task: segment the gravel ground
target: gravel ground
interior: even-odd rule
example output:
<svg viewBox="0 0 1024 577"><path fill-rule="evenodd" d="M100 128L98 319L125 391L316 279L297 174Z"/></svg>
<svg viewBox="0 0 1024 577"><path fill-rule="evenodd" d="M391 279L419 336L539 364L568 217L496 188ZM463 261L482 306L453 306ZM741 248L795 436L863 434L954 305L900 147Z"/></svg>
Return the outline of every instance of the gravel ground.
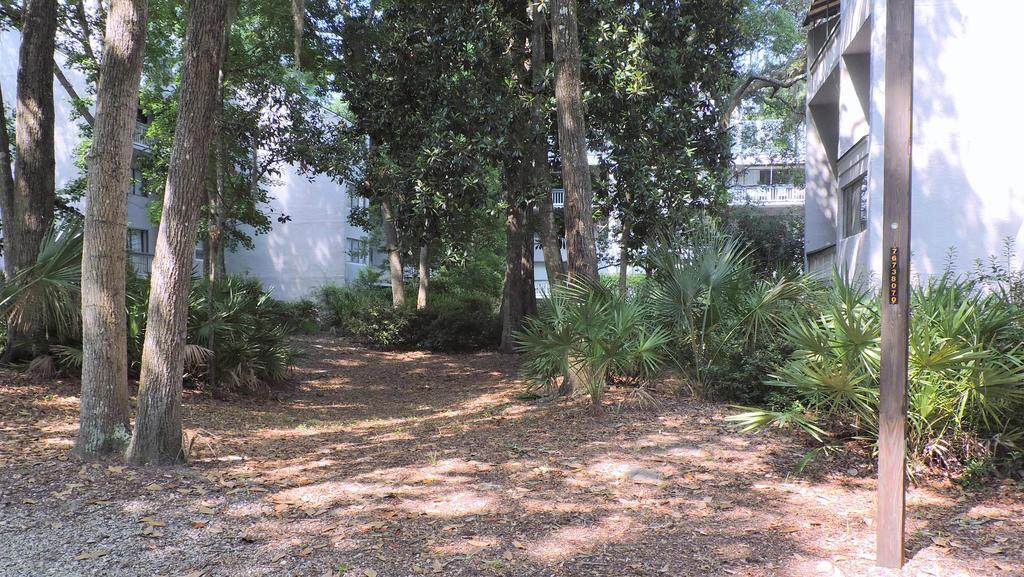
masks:
<svg viewBox="0 0 1024 577"><path fill-rule="evenodd" d="M9 372L0 372L0 576L313 576L402 577L418 575L575 576L1024 576L1024 487L999 480L972 494L938 480L912 487L909 497L908 566L901 572L873 568L873 466L867 455L817 460L801 478L790 474L807 448L787 435L741 435L724 424L729 408L657 393L660 405L650 411L633 408L622 391L613 392L604 412L594 413L581 400L542 404L517 399L524 385L515 378L515 358L489 354L451 356L367 351L321 337L302 341L309 353L291 388L275 400L216 401L199 394L186 395L185 417L194 459L188 467L137 470L118 463L82 463L68 456L77 425L77 382L35 383Z"/></svg>

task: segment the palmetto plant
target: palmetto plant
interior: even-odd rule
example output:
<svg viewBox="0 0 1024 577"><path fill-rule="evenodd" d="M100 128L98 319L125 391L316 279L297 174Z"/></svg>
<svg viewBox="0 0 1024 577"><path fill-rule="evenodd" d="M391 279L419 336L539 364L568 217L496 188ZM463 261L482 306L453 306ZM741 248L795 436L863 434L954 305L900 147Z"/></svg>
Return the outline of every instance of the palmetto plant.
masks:
<svg viewBox="0 0 1024 577"><path fill-rule="evenodd" d="M980 291L977 281L945 275L933 278L913 291L909 349L908 444L911 454L924 462L952 466L1000 447L1016 448L1024 422L1024 353L1021 342L1020 311L997 295ZM811 313L792 316L786 335L796 352L772 374L771 383L791 390L797 401L786 411L749 410L730 419L749 429L794 423L821 441L826 430L837 436L859 436L872 440L877 439L877 422L880 354L879 299L836 275Z"/></svg>
<svg viewBox="0 0 1024 577"><path fill-rule="evenodd" d="M19 271L16 276L0 288L0 311L9 321L21 327L25 334L38 335L50 343L77 338L81 329L80 303L81 255L83 240L83 230L80 222L72 220L56 224L43 238L37 260L33 265Z"/></svg>
<svg viewBox="0 0 1024 577"><path fill-rule="evenodd" d="M713 222L699 222L683 247L656 249L652 257L655 273L649 298L657 323L671 331L677 351L676 360L695 388L710 386L709 377L722 361L727 352L739 347L745 351L754 351L766 332L777 332L784 324L793 303L808 293L809 279L780 277L774 280L757 279L748 262L748 251L743 242L721 232Z"/></svg>
<svg viewBox="0 0 1024 577"><path fill-rule="evenodd" d="M525 321L523 331L517 334L518 349L526 355L523 375L545 389L552 389L559 377L583 389L595 405L600 403L610 380L618 378L629 380L636 384L645 384L660 372L669 357L668 346L672 336L653 322L653 311L644 296L629 298L599 284L576 282L554 290L541 312Z"/></svg>

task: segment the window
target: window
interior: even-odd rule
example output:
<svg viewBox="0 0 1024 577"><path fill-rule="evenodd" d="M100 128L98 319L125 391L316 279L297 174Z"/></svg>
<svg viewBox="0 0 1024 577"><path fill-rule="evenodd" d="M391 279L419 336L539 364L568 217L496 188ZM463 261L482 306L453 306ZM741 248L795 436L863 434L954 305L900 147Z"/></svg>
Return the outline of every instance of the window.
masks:
<svg viewBox="0 0 1024 577"><path fill-rule="evenodd" d="M150 254L148 230L138 229L129 229L127 237L127 250L133 253Z"/></svg>
<svg viewBox="0 0 1024 577"><path fill-rule="evenodd" d="M842 237L852 236L866 230L867 222L867 175L862 175L842 189L842 212L843 218Z"/></svg>
<svg viewBox="0 0 1024 577"><path fill-rule="evenodd" d="M365 240L360 239L348 238L348 261L352 263L361 264L368 264L368 262L371 257L367 249L367 244Z"/></svg>
<svg viewBox="0 0 1024 577"><path fill-rule="evenodd" d="M142 170L133 164L131 171L131 177L130 194L136 196L148 196L144 186L144 182Z"/></svg>
<svg viewBox="0 0 1024 577"><path fill-rule="evenodd" d="M772 169L759 169L759 185L767 186L772 184Z"/></svg>

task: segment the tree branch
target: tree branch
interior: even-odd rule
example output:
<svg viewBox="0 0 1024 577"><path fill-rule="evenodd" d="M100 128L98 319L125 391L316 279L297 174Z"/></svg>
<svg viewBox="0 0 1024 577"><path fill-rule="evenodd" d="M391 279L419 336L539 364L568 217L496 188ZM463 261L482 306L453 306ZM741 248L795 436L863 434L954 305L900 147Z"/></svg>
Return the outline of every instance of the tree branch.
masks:
<svg viewBox="0 0 1024 577"><path fill-rule="evenodd" d="M807 76L805 70L784 79L778 79L756 74L751 74L734 90L722 112L721 123L722 128L728 128L731 116L743 101L750 95L761 90L770 89L774 94L783 89L789 88L805 80Z"/></svg>
<svg viewBox="0 0 1024 577"><path fill-rule="evenodd" d="M55 62L54 70L54 74L71 99L72 103L76 110L91 128L94 124L94 117L62 70L59 65Z"/></svg>

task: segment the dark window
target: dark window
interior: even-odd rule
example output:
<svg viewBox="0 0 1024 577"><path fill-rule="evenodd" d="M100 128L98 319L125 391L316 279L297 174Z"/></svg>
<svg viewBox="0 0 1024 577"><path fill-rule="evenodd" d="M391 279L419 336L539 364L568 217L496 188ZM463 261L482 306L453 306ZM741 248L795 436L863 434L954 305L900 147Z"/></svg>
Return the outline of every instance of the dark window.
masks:
<svg viewBox="0 0 1024 577"><path fill-rule="evenodd" d="M842 229L843 237L848 237L866 230L867 220L867 176L863 175L846 186L842 191L843 215L843 225Z"/></svg>

